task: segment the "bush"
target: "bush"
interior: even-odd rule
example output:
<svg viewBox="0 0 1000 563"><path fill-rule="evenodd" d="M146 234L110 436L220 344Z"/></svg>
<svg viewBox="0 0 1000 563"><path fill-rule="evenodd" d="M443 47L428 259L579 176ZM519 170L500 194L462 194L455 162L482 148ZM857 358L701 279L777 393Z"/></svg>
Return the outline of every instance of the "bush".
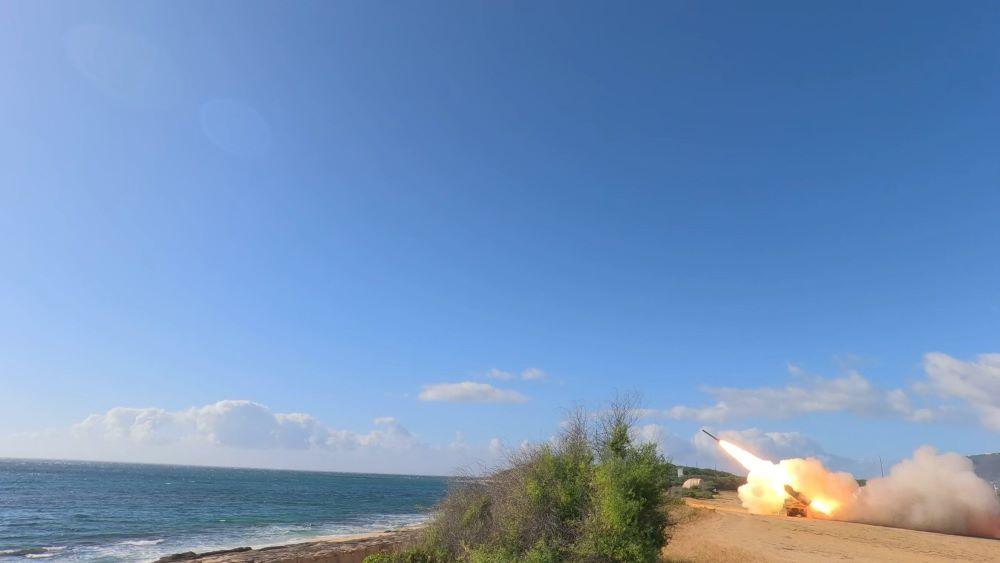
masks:
<svg viewBox="0 0 1000 563"><path fill-rule="evenodd" d="M551 563L562 561L655 561L665 541L663 531L667 521L662 502L673 467L662 459L652 444L635 444L631 436L634 406L626 401L598 417L595 429L591 423L595 418L579 410L571 416L557 440L513 455L506 466L483 479L470 481L454 488L440 505L417 551L423 559L401 553L368 563L463 561L474 563L509 563L518 562Z"/></svg>
<svg viewBox="0 0 1000 563"><path fill-rule="evenodd" d="M701 489L682 489L679 494L683 497L699 499L710 499L714 498L714 494L711 490Z"/></svg>
<svg viewBox="0 0 1000 563"><path fill-rule="evenodd" d="M446 558L445 554L430 547L422 546L418 546L405 549L396 553L387 553L385 552L366 556L363 560L363 563L444 563L451 560Z"/></svg>
<svg viewBox="0 0 1000 563"><path fill-rule="evenodd" d="M614 409L605 421L603 432L598 442L600 460L594 471L592 500L593 506L585 521L584 534L579 543L577 556L614 561L656 561L664 542L663 531L667 522L663 506L663 497L671 468L658 454L654 444L633 445L628 433L632 425L631 409Z"/></svg>

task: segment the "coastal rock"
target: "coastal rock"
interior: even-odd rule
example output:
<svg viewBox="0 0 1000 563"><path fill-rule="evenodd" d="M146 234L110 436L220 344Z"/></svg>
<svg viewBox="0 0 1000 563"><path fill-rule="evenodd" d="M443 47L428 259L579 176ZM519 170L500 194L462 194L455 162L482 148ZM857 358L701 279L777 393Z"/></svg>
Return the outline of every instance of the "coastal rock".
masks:
<svg viewBox="0 0 1000 563"><path fill-rule="evenodd" d="M178 561L195 560L215 556L240 553L252 551L252 547L240 547L230 549L211 551L202 553L198 553L190 551L169 555L156 560L154 563L168 563Z"/></svg>
<svg viewBox="0 0 1000 563"><path fill-rule="evenodd" d="M178 561L190 560L198 558L200 556L198 554L192 551L188 551L190 552L185 552L173 554L157 559L154 563L168 563Z"/></svg>
<svg viewBox="0 0 1000 563"><path fill-rule="evenodd" d="M412 544L416 538L417 528L411 528L356 536L252 549L248 547L202 553L186 552L170 555L159 559L154 563L168 563L180 561L197 561L201 563L276 563L280 562L313 563L361 563L366 556L383 552L398 551Z"/></svg>

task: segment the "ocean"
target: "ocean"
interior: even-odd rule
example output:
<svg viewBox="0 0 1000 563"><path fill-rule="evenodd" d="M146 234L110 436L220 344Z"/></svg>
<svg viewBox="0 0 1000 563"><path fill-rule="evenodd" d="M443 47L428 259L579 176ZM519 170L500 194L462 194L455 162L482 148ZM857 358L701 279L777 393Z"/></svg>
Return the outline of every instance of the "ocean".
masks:
<svg viewBox="0 0 1000 563"><path fill-rule="evenodd" d="M149 561L170 553L305 541L311 537L378 531L420 522L447 491L448 478L435 477L85 462L0 459L0 560L47 559L65 561Z"/></svg>

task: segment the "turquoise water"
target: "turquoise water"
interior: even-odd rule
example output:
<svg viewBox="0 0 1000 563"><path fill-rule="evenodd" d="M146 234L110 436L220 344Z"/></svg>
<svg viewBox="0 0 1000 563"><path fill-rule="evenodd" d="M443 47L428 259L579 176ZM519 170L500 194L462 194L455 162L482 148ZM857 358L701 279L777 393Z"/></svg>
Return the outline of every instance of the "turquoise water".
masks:
<svg viewBox="0 0 1000 563"><path fill-rule="evenodd" d="M147 561L171 553L302 541L310 537L383 530L421 521L446 492L448 480L442 477L405 476L54 461L0 460L0 560L44 559L87 561Z"/></svg>

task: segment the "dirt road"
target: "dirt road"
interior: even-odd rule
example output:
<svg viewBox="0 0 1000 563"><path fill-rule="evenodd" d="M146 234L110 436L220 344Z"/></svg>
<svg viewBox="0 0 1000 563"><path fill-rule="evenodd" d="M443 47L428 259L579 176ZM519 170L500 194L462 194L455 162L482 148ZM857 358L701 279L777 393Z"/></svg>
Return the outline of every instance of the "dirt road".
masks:
<svg viewBox="0 0 1000 563"><path fill-rule="evenodd" d="M833 560L907 563L955 561L1000 562L1000 540L973 538L852 523L748 514L740 505L735 493L724 493L714 500L689 500L688 505L677 510L678 523L672 530L671 540L663 552L668 561L715 562L825 562Z"/></svg>

